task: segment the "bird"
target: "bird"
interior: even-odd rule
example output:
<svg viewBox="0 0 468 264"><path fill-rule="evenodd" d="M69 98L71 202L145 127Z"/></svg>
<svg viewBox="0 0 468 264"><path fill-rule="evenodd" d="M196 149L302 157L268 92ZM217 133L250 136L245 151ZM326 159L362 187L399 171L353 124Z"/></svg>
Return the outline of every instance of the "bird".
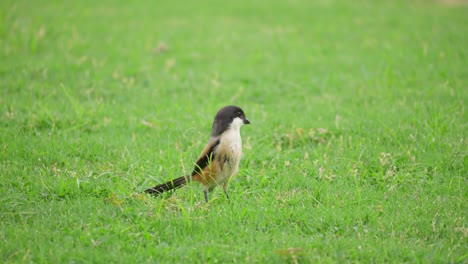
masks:
<svg viewBox="0 0 468 264"><path fill-rule="evenodd" d="M250 121L246 117L244 112L239 106L229 105L220 109L215 116L212 126L210 138L198 158L191 173L153 187L145 190L145 193L156 195L185 186L188 183L194 181L202 183L205 201L208 202L208 193L213 191L216 186L222 185L226 197L229 202L230 199L227 190L229 181L231 177L237 174L242 154L242 141L240 133L240 127L244 125L249 125Z"/></svg>

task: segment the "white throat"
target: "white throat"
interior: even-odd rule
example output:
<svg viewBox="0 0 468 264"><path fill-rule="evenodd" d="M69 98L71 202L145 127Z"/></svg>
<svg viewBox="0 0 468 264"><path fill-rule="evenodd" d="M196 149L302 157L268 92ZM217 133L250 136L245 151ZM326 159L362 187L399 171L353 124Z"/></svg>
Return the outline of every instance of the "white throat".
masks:
<svg viewBox="0 0 468 264"><path fill-rule="evenodd" d="M229 128L222 135L224 143L228 145L231 150L235 151L239 151L241 154L242 146L242 142L240 132L240 127L244 124L242 119L236 117L232 122Z"/></svg>
<svg viewBox="0 0 468 264"><path fill-rule="evenodd" d="M232 121L230 128L231 129L236 131L240 131L240 127L244 124L244 122L241 118L237 117Z"/></svg>

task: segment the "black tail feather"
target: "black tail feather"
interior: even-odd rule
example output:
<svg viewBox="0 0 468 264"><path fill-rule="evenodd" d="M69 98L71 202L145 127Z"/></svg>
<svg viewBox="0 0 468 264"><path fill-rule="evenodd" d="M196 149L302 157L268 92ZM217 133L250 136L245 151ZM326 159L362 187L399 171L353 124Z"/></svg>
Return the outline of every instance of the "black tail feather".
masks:
<svg viewBox="0 0 468 264"><path fill-rule="evenodd" d="M185 176L183 176L167 182L153 187L149 189L145 190L145 193L157 195L167 191L179 188L185 185L189 180L189 175Z"/></svg>

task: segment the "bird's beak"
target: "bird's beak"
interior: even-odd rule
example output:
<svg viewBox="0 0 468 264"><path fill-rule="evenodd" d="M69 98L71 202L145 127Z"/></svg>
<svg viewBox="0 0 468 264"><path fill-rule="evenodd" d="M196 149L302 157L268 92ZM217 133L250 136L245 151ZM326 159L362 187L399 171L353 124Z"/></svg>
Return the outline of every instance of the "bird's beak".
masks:
<svg viewBox="0 0 468 264"><path fill-rule="evenodd" d="M243 121L244 124L250 124L250 121L248 119L244 118Z"/></svg>

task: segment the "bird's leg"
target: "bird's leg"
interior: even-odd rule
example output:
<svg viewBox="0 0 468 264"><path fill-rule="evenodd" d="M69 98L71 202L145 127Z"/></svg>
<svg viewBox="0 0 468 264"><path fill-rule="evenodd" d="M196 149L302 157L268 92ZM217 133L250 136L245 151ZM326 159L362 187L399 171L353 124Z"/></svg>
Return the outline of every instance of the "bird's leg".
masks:
<svg viewBox="0 0 468 264"><path fill-rule="evenodd" d="M208 193L213 191L214 187L213 187L206 185L205 185L203 190L204 192L205 201L208 202Z"/></svg>
<svg viewBox="0 0 468 264"><path fill-rule="evenodd" d="M228 187L227 189L227 184L226 182L223 186L224 193L228 201L230 202L230 199L227 191Z"/></svg>
<svg viewBox="0 0 468 264"><path fill-rule="evenodd" d="M204 189L204 193L205 201L208 202L208 193L210 193L214 190L214 186L205 186Z"/></svg>

